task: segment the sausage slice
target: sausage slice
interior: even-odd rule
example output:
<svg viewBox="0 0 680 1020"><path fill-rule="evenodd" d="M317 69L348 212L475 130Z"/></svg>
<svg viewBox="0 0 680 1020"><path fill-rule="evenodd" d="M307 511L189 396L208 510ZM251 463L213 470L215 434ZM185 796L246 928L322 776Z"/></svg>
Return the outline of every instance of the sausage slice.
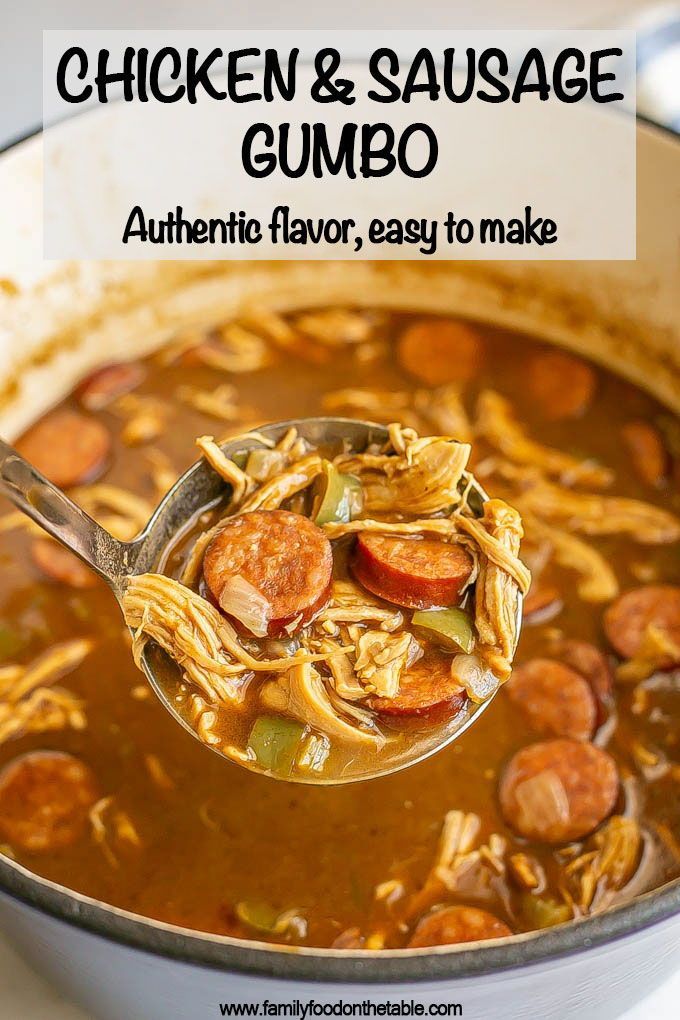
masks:
<svg viewBox="0 0 680 1020"><path fill-rule="evenodd" d="M5 766L0 773L0 835L14 847L30 853L52 852L73 844L85 830L89 811L98 798L95 778L90 768L77 758L68 754L49 751L34 751L18 757Z"/></svg>
<svg viewBox="0 0 680 1020"><path fill-rule="evenodd" d="M489 912L473 907L457 905L441 908L423 918L418 924L408 944L408 948L421 948L487 940L511 936L513 932L504 922Z"/></svg>
<svg viewBox="0 0 680 1020"><path fill-rule="evenodd" d="M621 431L622 439L636 472L642 481L651 486L660 487L668 476L669 468L669 456L659 431L649 422L642 420L633 420L624 425Z"/></svg>
<svg viewBox="0 0 680 1020"><path fill-rule="evenodd" d="M469 553L461 546L435 539L416 539L367 532L359 535L351 565L355 578L369 591L387 601L409 608L419 609L442 608L456 604L472 573L473 561Z"/></svg>
<svg viewBox="0 0 680 1020"><path fill-rule="evenodd" d="M604 629L609 642L619 655L626 659L634 657L641 647L647 628L652 625L667 636L672 643L680 646L680 587L669 585L647 585L628 591L615 600L604 613ZM669 668L677 664L670 655L659 664L659 668Z"/></svg>
<svg viewBox="0 0 680 1020"><path fill-rule="evenodd" d="M401 675L399 691L394 698L374 696L368 699L369 707L381 714L399 716L406 715L417 716L426 714L437 708L447 706L451 714L455 714L463 708L467 700L467 694L452 675L450 665L451 659L440 657L431 659L426 657L419 660L405 670Z"/></svg>
<svg viewBox="0 0 680 1020"><path fill-rule="evenodd" d="M555 350L537 353L530 358L527 379L529 392L545 417L551 420L559 420L580 417L590 404L594 395L596 380L595 372L589 365L572 355L562 351Z"/></svg>
<svg viewBox="0 0 680 1020"><path fill-rule="evenodd" d="M460 322L433 319L419 321L408 327L399 339L397 353L402 368L409 374L428 386L432 387L457 382L466 382L475 376L481 362L482 348L480 337L474 329Z"/></svg>
<svg viewBox="0 0 680 1020"><path fill-rule="evenodd" d="M555 647L555 654L565 663L587 680L595 697L598 711L598 726L606 719L611 704L613 693L613 672L605 655L594 644L576 639L563 639Z"/></svg>
<svg viewBox="0 0 680 1020"><path fill-rule="evenodd" d="M52 580L79 589L87 589L93 587L97 580L96 575L75 555L55 542L48 539L36 539L31 546L31 556L34 562L41 572Z"/></svg>
<svg viewBox="0 0 680 1020"><path fill-rule="evenodd" d="M109 458L111 442L107 428L94 418L68 409L61 409L53 412L33 426L17 443L17 450L54 484L64 488L93 481L105 470Z"/></svg>
<svg viewBox="0 0 680 1020"><path fill-rule="evenodd" d="M144 366L140 363L135 361L130 361L105 365L96 370L80 383L76 390L77 399L83 408L90 411L98 411L106 407L118 397L136 388L143 380L146 374Z"/></svg>
<svg viewBox="0 0 680 1020"><path fill-rule="evenodd" d="M567 739L557 739L527 746L515 754L506 766L500 781L499 796L502 813L508 825L517 833L526 838L552 844L578 840L588 835L614 810L619 790L619 780L615 762L609 754L591 744Z"/></svg>
<svg viewBox="0 0 680 1020"><path fill-rule="evenodd" d="M233 615L253 633L258 633L242 616L230 611L238 603L243 601L243 591L234 601L234 591L238 592L241 581L245 581L256 599L260 595L262 631L256 636L278 636L298 629L310 621L329 600L333 561L330 543L322 530L304 516L283 510L249 512L230 518L208 545L203 562L204 579L211 595L227 615Z"/></svg>
<svg viewBox="0 0 680 1020"><path fill-rule="evenodd" d="M587 680L577 672L562 663L546 658L535 658L515 668L507 687L509 699L520 708L533 728L542 733L584 741L591 738L595 730L597 718L597 708L594 694Z"/></svg>

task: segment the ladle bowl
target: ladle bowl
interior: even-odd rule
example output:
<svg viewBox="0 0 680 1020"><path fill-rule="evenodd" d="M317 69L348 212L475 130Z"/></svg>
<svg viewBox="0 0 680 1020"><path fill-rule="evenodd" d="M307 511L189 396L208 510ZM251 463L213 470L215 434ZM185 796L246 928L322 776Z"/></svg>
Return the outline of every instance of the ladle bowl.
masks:
<svg viewBox="0 0 680 1020"><path fill-rule="evenodd" d="M120 606L128 577L152 571L161 572L169 550L200 516L227 497L228 485L203 458L192 465L168 491L139 535L127 543L115 538L40 473L13 448L0 439L0 490L11 502L62 545L77 555L108 584ZM270 424L219 444L226 457L233 460L264 444L276 443L292 427L314 447L345 447L359 453L372 443L384 444L388 438L388 429L378 424L347 418L313 417ZM457 715L425 723L413 743L413 753L381 763L378 751L372 768L328 778L312 774L290 775L286 781L326 785L335 785L375 778L392 773L422 761L454 741L477 720L493 699L493 695L479 704L468 703ZM141 664L148 680L164 706L184 728L200 739L194 727L180 711L173 692L178 688L179 668L154 642L148 642L142 653ZM474 480L472 501L477 496L479 513L488 497L483 488ZM274 776L254 763L238 762L251 771ZM522 600L520 593L517 611L517 634L521 624ZM205 745L230 761L235 761L216 745Z"/></svg>

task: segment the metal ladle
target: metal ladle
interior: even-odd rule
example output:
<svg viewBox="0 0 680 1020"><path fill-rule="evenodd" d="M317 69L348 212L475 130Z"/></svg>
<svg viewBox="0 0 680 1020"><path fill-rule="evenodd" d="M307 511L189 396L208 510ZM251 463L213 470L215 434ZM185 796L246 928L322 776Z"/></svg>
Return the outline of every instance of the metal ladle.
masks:
<svg viewBox="0 0 680 1020"><path fill-rule="evenodd" d="M105 581L120 605L128 576L158 570L167 549L200 514L227 495L228 484L202 459L190 467L167 493L140 534L128 543L116 539L42 475L12 447L0 439L0 492L63 546L77 555ZM292 427L313 446L339 446L344 442L351 450L360 452L373 443L384 444L388 437L387 429L380 425L352 419L320 417L293 420L264 426L256 432L233 438L220 446L230 460L262 445L259 435L275 444ZM431 739L419 743L413 757L381 767L380 756L376 754L374 766L361 773L330 779L309 775L288 777L293 781L322 784L346 783L388 774L409 766L432 755L457 738L479 717L491 701L491 697L479 705L471 705L454 720L455 725L431 724ZM177 666L150 641L142 654L142 667L158 697L174 718L199 739L194 729L180 713L168 694L177 678ZM481 509L488 496L476 481L472 488ZM520 595L518 605L518 634L521 621L522 600ZM265 771L250 763L244 766L253 771ZM210 749L222 754L219 746Z"/></svg>

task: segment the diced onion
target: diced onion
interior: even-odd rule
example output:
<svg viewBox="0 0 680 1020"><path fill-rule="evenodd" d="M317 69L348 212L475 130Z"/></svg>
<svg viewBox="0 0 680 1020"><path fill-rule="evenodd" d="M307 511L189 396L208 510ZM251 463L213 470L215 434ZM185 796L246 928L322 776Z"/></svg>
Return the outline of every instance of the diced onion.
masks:
<svg viewBox="0 0 680 1020"><path fill-rule="evenodd" d="M521 828L534 829L539 821L542 828L565 825L569 818L569 801L561 779L555 771L547 769L525 780L516 787L515 795L520 814Z"/></svg>
<svg viewBox="0 0 680 1020"><path fill-rule="evenodd" d="M266 482L279 472L285 470L287 463L287 454L283 451L274 449L256 448L250 452L246 464L246 473L257 482L262 483Z"/></svg>
<svg viewBox="0 0 680 1020"><path fill-rule="evenodd" d="M271 603L253 585L240 575L236 575L226 581L219 598L220 608L228 615L238 620L256 637L262 637L266 636L271 615Z"/></svg>
<svg viewBox="0 0 680 1020"><path fill-rule="evenodd" d="M470 699L477 703L481 703L493 695L499 686L499 680L488 667L484 665L475 654L459 654L453 658L451 666L452 675L466 691Z"/></svg>

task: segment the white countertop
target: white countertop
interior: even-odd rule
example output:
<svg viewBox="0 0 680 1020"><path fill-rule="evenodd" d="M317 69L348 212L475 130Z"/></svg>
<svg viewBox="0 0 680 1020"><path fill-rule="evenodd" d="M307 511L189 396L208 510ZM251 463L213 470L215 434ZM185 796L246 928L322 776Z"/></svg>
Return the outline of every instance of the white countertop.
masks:
<svg viewBox="0 0 680 1020"><path fill-rule="evenodd" d="M95 1020L67 1001L23 962L0 936L0 1020ZM680 997L680 970L676 976L665 984L653 995L619 1019L624 1020L677 1020ZM581 1020L596 1020L583 1014ZM190 1020L204 1020L204 1017L194 1016Z"/></svg>

